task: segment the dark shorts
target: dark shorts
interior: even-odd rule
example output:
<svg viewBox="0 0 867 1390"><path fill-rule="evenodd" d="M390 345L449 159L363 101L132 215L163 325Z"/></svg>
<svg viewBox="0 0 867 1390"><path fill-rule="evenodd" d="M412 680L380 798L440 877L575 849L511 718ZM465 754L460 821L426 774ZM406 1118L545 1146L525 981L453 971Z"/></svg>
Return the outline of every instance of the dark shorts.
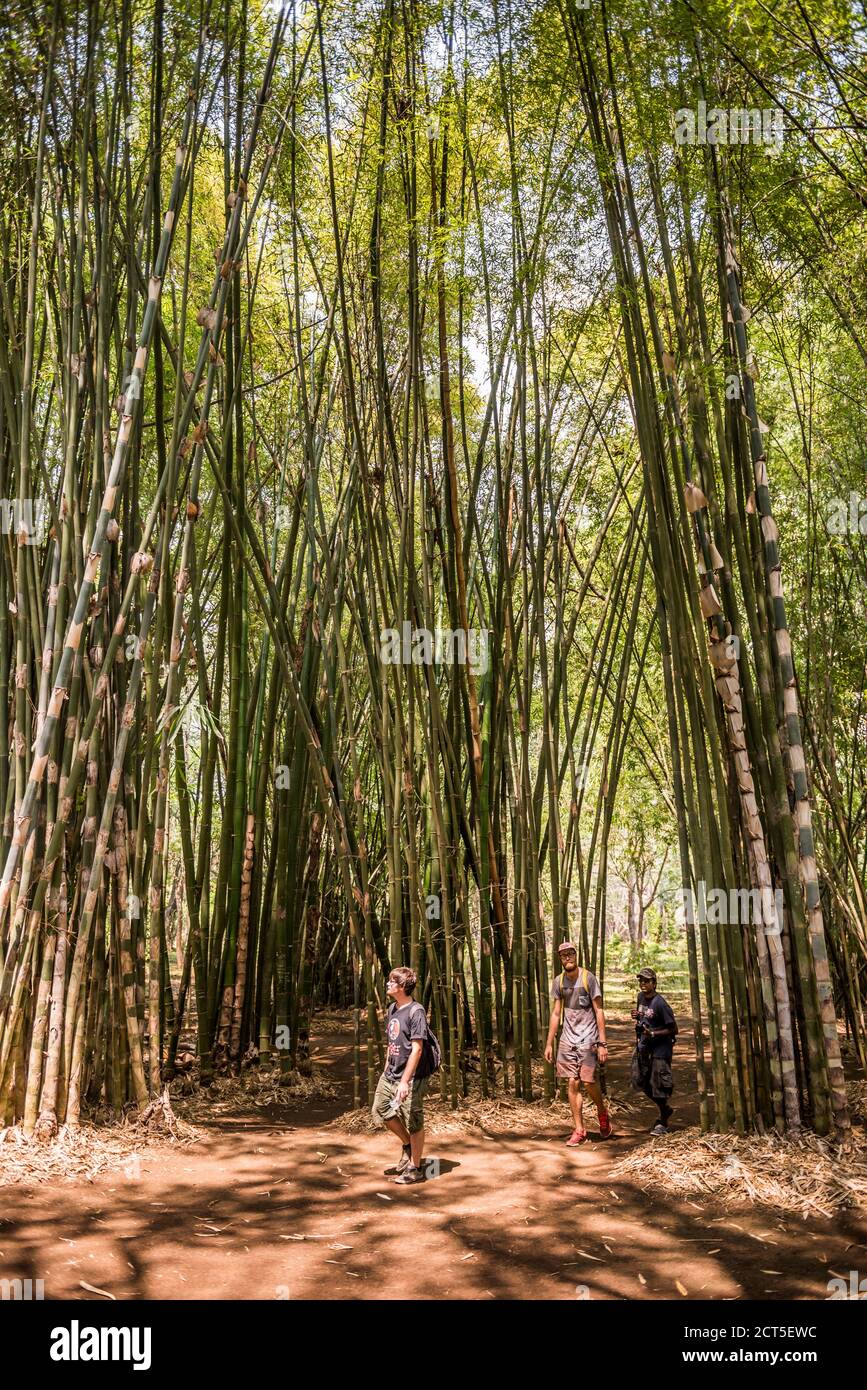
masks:
<svg viewBox="0 0 867 1390"><path fill-rule="evenodd" d="M383 1074L380 1078L376 1090L371 1110L374 1117L382 1123L388 1118L400 1118L409 1133L416 1133L424 1127L423 1098L430 1078L426 1077L411 1081L409 1094L396 1113L390 1114L390 1106L400 1083L399 1079L391 1080Z"/></svg>
<svg viewBox="0 0 867 1390"><path fill-rule="evenodd" d="M584 1048L580 1048L561 1040L556 1057L556 1072L558 1077L579 1080L586 1083L592 1083L595 1079L597 1063L597 1044Z"/></svg>
<svg viewBox="0 0 867 1390"><path fill-rule="evenodd" d="M631 1083L634 1088L641 1091L650 1099L663 1101L669 1098L673 1090L673 1078L671 1064L667 1059L653 1056L647 1052L636 1048L633 1054L631 1065Z"/></svg>

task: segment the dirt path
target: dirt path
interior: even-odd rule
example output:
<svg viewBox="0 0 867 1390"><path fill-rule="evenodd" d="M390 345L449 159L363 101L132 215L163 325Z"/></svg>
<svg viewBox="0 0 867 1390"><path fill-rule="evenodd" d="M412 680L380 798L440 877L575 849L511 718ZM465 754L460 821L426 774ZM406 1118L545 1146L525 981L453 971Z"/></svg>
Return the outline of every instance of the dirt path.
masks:
<svg viewBox="0 0 867 1390"><path fill-rule="evenodd" d="M825 1299L830 1276L866 1266L867 1222L852 1213L806 1222L752 1209L655 1199L630 1182L610 1180L609 1169L622 1154L649 1140L650 1106L620 1120L611 1141L568 1151L558 1131L528 1135L472 1133L430 1143L428 1152L442 1161L438 1179L404 1190L381 1175L396 1155L394 1141L384 1134L351 1136L327 1126L344 1102L312 1103L302 1111L246 1114L208 1124L209 1138L193 1148L144 1156L137 1180L115 1173L84 1184L0 1188L0 1269L5 1277L42 1278L47 1298L93 1298L81 1281L125 1299L348 1299L407 1298L554 1299L597 1298L680 1298L677 1281L695 1298ZM318 1038L314 1059L345 1086L349 1039L344 1035ZM628 1024L611 1027L614 1080L624 1071L629 1048ZM682 1046L679 1069L686 1087L690 1068ZM676 1118L693 1122L687 1107Z"/></svg>

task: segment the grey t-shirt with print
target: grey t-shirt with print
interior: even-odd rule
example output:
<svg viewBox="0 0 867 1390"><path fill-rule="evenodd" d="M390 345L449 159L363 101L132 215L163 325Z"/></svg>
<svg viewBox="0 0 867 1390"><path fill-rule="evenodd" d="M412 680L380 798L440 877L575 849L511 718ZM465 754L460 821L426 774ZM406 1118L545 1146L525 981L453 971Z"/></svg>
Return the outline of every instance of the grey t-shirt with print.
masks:
<svg viewBox="0 0 867 1390"><path fill-rule="evenodd" d="M583 1051L597 1044L599 1035L596 1013L592 1001L601 998L601 989L597 977L587 970L585 987L585 971L580 967L573 983L567 975L563 974L563 1026L560 1043ZM553 982L551 997L554 1001L561 998L561 976L557 975Z"/></svg>
<svg viewBox="0 0 867 1390"><path fill-rule="evenodd" d="M412 1041L427 1037L427 1023L424 1007L417 1001L411 999L408 1003L398 1008L393 1001L389 1006L387 1017L387 1058L384 1074L387 1079L394 1082L400 1080L412 1051Z"/></svg>

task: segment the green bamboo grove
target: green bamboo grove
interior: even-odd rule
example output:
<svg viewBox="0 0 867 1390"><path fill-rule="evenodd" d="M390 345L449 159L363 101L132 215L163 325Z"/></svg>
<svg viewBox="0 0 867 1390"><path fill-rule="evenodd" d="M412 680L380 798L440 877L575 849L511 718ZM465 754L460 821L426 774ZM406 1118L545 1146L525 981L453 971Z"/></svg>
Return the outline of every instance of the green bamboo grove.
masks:
<svg viewBox="0 0 867 1390"><path fill-rule="evenodd" d="M382 1065L384 980L393 964L411 964L443 1047L442 1093L554 1097L554 1070L541 1064L556 946L569 937L604 982L626 836L646 826L658 885L671 847L682 920L702 1129L847 1130L845 1059L867 1064L867 747L865 438L867 115L858 7L793 0L778 6L623 0L451 3L84 0L28 6L1 21L0 362L0 1121L45 1138L91 1114L144 1105L194 1052L199 1083L252 1066L309 1071L312 1013L324 1006L354 1011L355 1104L367 1103ZM708 887L759 912L730 921L693 908Z"/></svg>

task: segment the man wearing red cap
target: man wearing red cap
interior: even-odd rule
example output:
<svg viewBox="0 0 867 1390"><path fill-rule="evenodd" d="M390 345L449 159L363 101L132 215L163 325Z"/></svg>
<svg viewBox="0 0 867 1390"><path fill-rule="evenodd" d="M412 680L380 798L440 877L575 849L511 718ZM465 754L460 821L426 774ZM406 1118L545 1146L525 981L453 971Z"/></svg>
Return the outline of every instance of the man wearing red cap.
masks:
<svg viewBox="0 0 867 1390"><path fill-rule="evenodd" d="M611 1123L596 1076L597 1061L602 1064L607 1060L606 1026L599 981L588 969L578 967L577 948L572 942L565 942L558 948L563 971L554 981L551 994L553 1004L545 1052L546 1062L554 1061L553 1044L563 1013L563 1029L558 1048L556 1062L557 1075L568 1080L568 1096L575 1126L566 1144L576 1146L586 1143L588 1137L583 1125L583 1091L587 1092L597 1108L600 1138L607 1139L612 1133Z"/></svg>

